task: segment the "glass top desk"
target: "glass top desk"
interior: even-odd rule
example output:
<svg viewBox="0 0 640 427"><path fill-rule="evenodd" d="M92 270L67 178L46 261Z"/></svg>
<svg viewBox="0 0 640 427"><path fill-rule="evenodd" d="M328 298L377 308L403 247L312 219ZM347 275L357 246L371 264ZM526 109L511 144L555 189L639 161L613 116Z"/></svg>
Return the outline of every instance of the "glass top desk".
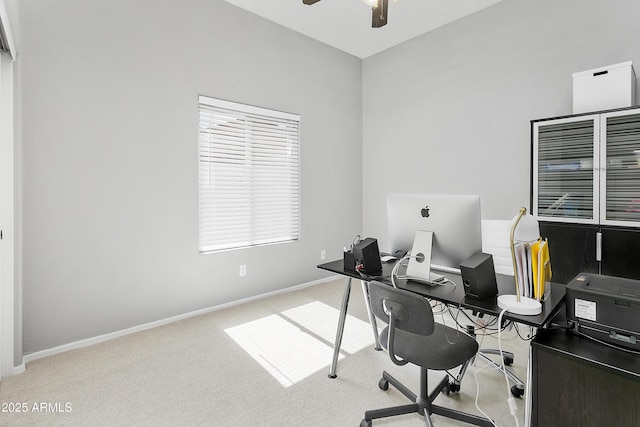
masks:
<svg viewBox="0 0 640 427"><path fill-rule="evenodd" d="M465 297L461 276L457 274L437 271L457 285L455 287L439 285L432 286L409 280L401 279L396 279L396 285L400 288L422 295L429 299L436 300L446 304L471 310L476 312L498 317L503 309L498 307L497 297L480 300ZM378 343L378 332L375 318L372 313L368 296L368 281L356 271L345 270L343 260L338 260L318 265L320 269L346 277L346 281L334 347L334 352L329 374L329 378L336 378L337 363L341 345L350 294L352 278L361 280L366 307L375 338L376 350L380 350ZM536 328L546 328L550 323L563 305L565 293L565 285L551 282L551 293L547 299L542 305L542 312L537 315L519 315L505 312L503 318ZM498 289L498 294L513 294L515 289L514 276L496 274ZM383 271L376 280L391 285L390 277L395 263L382 263ZM530 416L530 399L527 399L527 408L526 413ZM529 366L527 377L529 380L531 367ZM530 393L529 386L526 394Z"/></svg>

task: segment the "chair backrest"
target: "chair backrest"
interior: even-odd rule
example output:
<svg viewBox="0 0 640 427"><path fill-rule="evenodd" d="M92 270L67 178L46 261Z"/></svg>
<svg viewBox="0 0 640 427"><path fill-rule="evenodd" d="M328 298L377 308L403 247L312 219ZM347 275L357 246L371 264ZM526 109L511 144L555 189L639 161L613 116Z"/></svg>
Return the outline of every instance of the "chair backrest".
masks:
<svg viewBox="0 0 640 427"><path fill-rule="evenodd" d="M417 294L375 281L369 282L369 292L372 310L376 316L390 325L390 328L392 324L390 316L394 318L393 323L396 329L418 335L427 336L432 334L434 330L434 319L431 307L427 300L423 297Z"/></svg>
<svg viewBox="0 0 640 427"><path fill-rule="evenodd" d="M483 220L481 221L482 233L482 248L483 252L491 254L494 262L495 272L500 274L513 275L513 266L510 248L510 232L512 224L512 220Z"/></svg>

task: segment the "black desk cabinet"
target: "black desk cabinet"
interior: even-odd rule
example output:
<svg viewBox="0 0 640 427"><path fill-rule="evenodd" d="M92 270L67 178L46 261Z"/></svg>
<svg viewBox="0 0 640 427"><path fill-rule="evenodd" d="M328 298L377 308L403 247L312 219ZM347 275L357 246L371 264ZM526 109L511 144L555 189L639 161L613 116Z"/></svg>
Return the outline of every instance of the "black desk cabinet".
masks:
<svg viewBox="0 0 640 427"><path fill-rule="evenodd" d="M531 212L541 223L541 235L549 238L549 248L554 282L567 283L582 271L640 279L640 263L634 262L640 243L640 155L640 107L625 108L576 114L568 116L531 120ZM600 256L596 258L596 247Z"/></svg>
<svg viewBox="0 0 640 427"><path fill-rule="evenodd" d="M581 426L605 427L609 426L624 427L633 427L640 426L640 356L617 350L571 334L562 330L541 330L532 343L532 426L546 427L559 426L566 427Z"/></svg>
<svg viewBox="0 0 640 427"><path fill-rule="evenodd" d="M567 284L577 275L584 272L599 273L599 266L596 260L596 234L599 230L599 225L581 225L561 223L540 222L540 229L541 235L548 239L552 266L553 282Z"/></svg>
<svg viewBox="0 0 640 427"><path fill-rule="evenodd" d="M640 249L640 228L602 226L583 224L540 222L541 235L549 239L549 249L552 262L553 282L567 284L578 274L584 272L597 273L627 278L640 279L640 263L633 262ZM601 261L596 260L596 235L599 231L602 237L601 252Z"/></svg>

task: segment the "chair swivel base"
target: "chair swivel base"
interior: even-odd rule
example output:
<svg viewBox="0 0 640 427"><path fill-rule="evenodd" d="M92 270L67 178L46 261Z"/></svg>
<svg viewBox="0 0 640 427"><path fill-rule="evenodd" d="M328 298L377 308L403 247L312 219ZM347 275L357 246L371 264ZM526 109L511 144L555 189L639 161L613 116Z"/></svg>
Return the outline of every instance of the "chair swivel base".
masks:
<svg viewBox="0 0 640 427"><path fill-rule="evenodd" d="M419 396L414 393L392 376L385 371L383 372L383 376L379 383L379 387L384 390L387 390L390 383L399 391L411 401L415 403L393 407L366 411L365 416L359 427L370 427L372 424L372 420L394 416L415 413L423 414L427 426L432 427L430 415L434 414L461 421L474 425L485 427L492 427L493 423L488 419L470 414L432 404L436 397L449 386L449 381L447 375L442 379L434 390L429 395L427 390L428 384L428 376L427 369L421 368L421 373L420 386L421 390Z"/></svg>

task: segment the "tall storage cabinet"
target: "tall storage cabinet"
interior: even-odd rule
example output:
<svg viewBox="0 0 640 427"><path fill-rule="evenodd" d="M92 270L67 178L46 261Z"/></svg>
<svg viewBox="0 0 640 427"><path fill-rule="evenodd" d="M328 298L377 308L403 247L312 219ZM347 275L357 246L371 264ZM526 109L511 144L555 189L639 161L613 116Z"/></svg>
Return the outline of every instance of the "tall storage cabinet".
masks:
<svg viewBox="0 0 640 427"><path fill-rule="evenodd" d="M636 261L640 252L640 107L623 109L532 121L532 213L540 220L542 234L549 239L554 282L568 283L579 272L592 272L640 279L640 262Z"/></svg>

